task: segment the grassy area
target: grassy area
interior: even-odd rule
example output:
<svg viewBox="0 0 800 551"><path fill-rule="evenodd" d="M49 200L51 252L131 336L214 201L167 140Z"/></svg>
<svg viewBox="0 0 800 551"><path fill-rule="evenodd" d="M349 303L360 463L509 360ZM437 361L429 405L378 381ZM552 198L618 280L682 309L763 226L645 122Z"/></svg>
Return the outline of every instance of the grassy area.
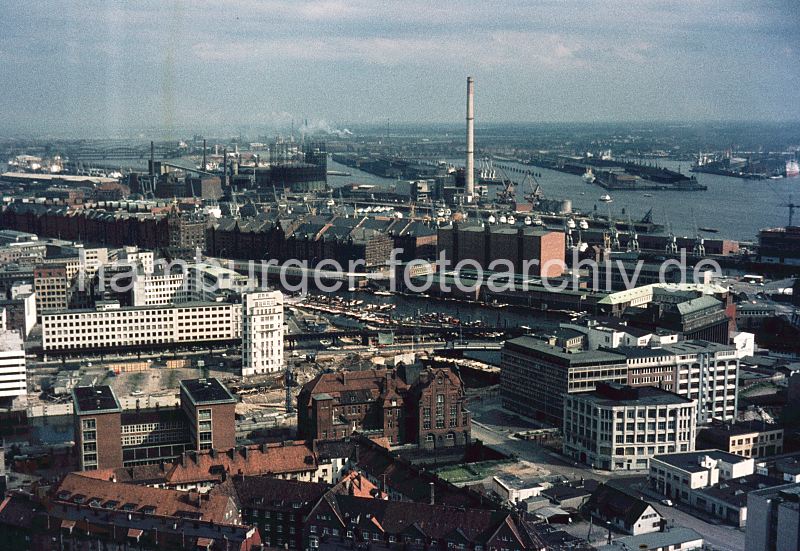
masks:
<svg viewBox="0 0 800 551"><path fill-rule="evenodd" d="M493 473L497 471L499 466L513 462L506 460L499 460L495 461L487 461L475 463L448 466L439 468L434 471L441 478L453 483L459 483L479 481L489 476Z"/></svg>

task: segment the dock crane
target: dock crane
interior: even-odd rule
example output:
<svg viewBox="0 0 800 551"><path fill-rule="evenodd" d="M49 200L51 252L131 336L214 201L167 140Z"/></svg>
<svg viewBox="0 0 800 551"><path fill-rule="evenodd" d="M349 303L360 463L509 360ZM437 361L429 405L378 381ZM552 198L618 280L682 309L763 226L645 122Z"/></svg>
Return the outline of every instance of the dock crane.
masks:
<svg viewBox="0 0 800 551"><path fill-rule="evenodd" d="M613 218L610 205L608 205L608 226L607 237L609 244L607 247L611 250L620 250L621 246L619 238L619 232L617 228L616 224Z"/></svg>
<svg viewBox="0 0 800 551"><path fill-rule="evenodd" d="M665 248L665 253L672 255L677 255L678 251L677 240L668 217L667 216L666 221L668 233L668 237L667 242Z"/></svg>
<svg viewBox="0 0 800 551"><path fill-rule="evenodd" d="M793 226L793 221L794 213L796 208L800 208L800 204L793 203L791 200L787 203L779 205L785 208L788 208L789 214L788 226Z"/></svg>
<svg viewBox="0 0 800 551"><path fill-rule="evenodd" d="M628 215L629 235L627 246L627 252L640 252L640 248L638 240L638 234L632 221L630 215Z"/></svg>
<svg viewBox="0 0 800 551"><path fill-rule="evenodd" d="M705 252L704 239L701 235L693 212L692 211L692 215L695 232L695 239L692 251L693 256L705 256Z"/></svg>

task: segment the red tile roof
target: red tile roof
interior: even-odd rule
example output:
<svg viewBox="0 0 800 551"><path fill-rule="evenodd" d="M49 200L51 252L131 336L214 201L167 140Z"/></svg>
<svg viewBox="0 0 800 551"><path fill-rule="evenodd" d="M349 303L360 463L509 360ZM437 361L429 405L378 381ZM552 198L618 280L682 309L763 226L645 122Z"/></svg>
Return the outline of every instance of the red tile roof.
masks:
<svg viewBox="0 0 800 551"><path fill-rule="evenodd" d="M190 516L220 524L238 524L237 514L233 514L233 502L226 496L201 495L194 492L183 492L137 485L116 483L85 476L80 473L70 473L51 490L51 498L55 501L61 501L79 505L94 506L110 509L137 512L158 516L181 517Z"/></svg>
<svg viewBox="0 0 800 551"><path fill-rule="evenodd" d="M249 446L220 451L187 452L177 461L167 468L165 479L167 484L174 485L209 481L222 480L223 475L233 475L254 476L272 474L295 473L316 470L318 465L316 455L307 443L301 441L284 444L272 444L264 446Z"/></svg>

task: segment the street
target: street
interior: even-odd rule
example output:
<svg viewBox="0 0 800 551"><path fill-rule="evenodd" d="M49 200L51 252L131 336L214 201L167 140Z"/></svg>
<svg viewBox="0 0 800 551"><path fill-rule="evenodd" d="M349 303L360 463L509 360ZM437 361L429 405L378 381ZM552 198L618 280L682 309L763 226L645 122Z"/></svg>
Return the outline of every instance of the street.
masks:
<svg viewBox="0 0 800 551"><path fill-rule="evenodd" d="M513 434L524 428L491 422L492 413L499 411L488 404L473 406L473 421L472 432L473 438L480 440L486 445L547 470L552 474L557 474L573 480L580 478L592 478L609 484L647 501L673 525L689 527L704 536L707 544L720 551L744 551L745 533L730 525L709 523L688 513L684 505L669 507L661 504L659 499L648 493L643 493L642 489L646 489L646 474L641 472L631 475L622 475L594 469L572 462L568 459L534 442L515 438Z"/></svg>

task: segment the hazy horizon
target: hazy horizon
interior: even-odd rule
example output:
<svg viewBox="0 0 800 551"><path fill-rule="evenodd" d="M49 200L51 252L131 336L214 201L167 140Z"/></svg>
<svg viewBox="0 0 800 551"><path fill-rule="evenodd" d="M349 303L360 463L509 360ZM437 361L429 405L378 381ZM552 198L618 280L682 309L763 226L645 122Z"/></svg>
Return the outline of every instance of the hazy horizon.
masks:
<svg viewBox="0 0 800 551"><path fill-rule="evenodd" d="M1 134L47 135L79 137L129 136L145 131L175 138L185 131L229 133L249 129L257 133L302 126L307 119L311 130L338 131L351 126L412 125L457 125L463 121L466 75L476 77L476 124L603 124L775 123L800 121L799 6L790 0L771 2L646 2L633 5L621 1L521 2L397 3L327 0L308 2L236 0L229 2L91 2L80 7L67 2L44 5L6 2L5 32L0 39L0 54L5 74L0 84Z"/></svg>

